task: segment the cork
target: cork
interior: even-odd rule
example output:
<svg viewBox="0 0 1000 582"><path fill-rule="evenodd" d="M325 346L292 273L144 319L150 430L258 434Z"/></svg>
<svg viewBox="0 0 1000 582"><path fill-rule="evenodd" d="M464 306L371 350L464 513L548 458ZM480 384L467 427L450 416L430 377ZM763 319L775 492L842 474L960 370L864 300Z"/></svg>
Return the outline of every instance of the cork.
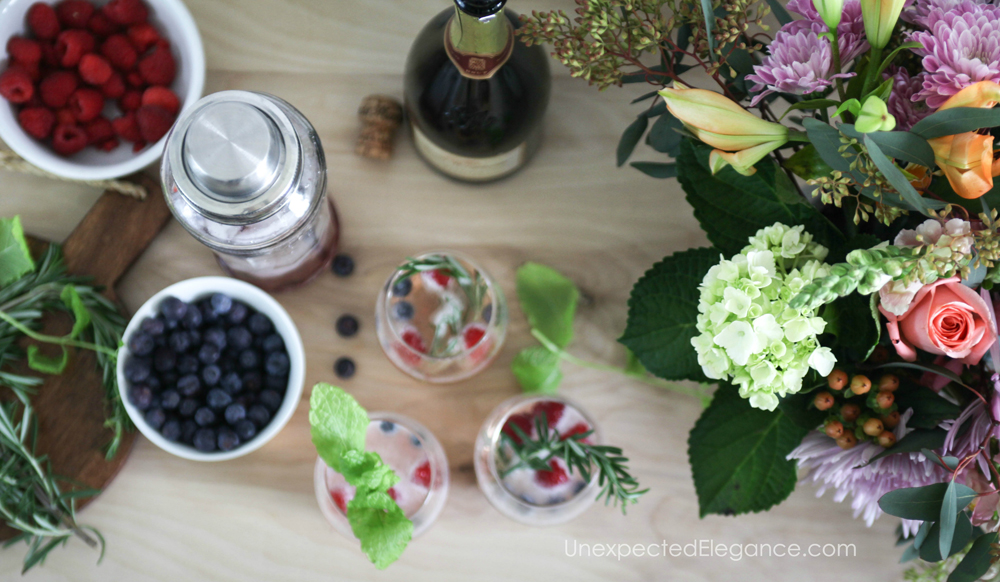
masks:
<svg viewBox="0 0 1000 582"><path fill-rule="evenodd" d="M401 103L395 98L384 95L368 95L362 101L358 113L362 123L362 127L355 150L358 155L372 159L387 160L391 158L395 136L403 119L403 109Z"/></svg>

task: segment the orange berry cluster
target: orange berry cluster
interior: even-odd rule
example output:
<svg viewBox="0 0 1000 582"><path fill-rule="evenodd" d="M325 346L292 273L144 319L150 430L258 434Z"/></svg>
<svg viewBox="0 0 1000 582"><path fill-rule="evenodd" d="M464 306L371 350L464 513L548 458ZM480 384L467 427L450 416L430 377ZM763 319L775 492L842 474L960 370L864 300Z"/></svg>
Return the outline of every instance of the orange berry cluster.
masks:
<svg viewBox="0 0 1000 582"><path fill-rule="evenodd" d="M867 376L859 374L849 377L847 373L840 369L834 369L827 378L830 391L820 391L814 396L813 404L818 410L831 412L824 424L824 432L835 440L842 449L850 449L857 445L860 440L870 440L885 448L893 446L896 441L895 434L890 431L898 425L900 417L895 401L894 393L899 387L899 378L892 374L883 375L879 380L876 393L871 393L872 383ZM854 396L863 396L859 404ZM842 397L841 403L835 395Z"/></svg>

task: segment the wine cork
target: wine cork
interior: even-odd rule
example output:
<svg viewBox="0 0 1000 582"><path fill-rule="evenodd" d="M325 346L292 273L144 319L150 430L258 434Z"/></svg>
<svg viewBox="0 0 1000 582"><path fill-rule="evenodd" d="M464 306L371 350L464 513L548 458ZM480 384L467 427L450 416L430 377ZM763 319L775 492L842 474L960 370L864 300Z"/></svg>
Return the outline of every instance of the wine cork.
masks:
<svg viewBox="0 0 1000 582"><path fill-rule="evenodd" d="M362 122L362 127L355 150L359 156L382 160L388 160L392 154L395 136L401 124L403 116L403 109L401 103L393 97L382 95L369 95L364 98L359 108L358 114Z"/></svg>

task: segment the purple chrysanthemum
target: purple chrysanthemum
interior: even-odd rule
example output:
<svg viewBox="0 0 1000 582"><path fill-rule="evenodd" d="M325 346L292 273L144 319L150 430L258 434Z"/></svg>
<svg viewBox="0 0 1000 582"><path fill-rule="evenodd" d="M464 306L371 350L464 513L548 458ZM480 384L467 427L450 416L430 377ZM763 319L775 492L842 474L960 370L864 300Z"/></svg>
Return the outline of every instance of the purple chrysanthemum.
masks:
<svg viewBox="0 0 1000 582"><path fill-rule="evenodd" d="M965 0L947 12L933 7L923 20L929 30L913 32L908 39L919 42L924 46L913 51L922 58L922 63L925 73L921 75L922 87L912 100L925 101L929 108L937 109L961 89L981 81L1000 82L1000 8Z"/></svg>
<svg viewBox="0 0 1000 582"><path fill-rule="evenodd" d="M837 28L838 42L841 58L841 63L845 66L870 48L866 38L860 0L847 0L844 4L841 20ZM796 20L782 27L782 31L793 32L798 32L802 30L810 30L818 34L827 32L828 28L823 22L811 0L788 0L787 9L802 15L805 20Z"/></svg>
<svg viewBox="0 0 1000 582"><path fill-rule="evenodd" d="M911 6L903 10L900 17L903 21L925 28L929 28L926 20L932 10L938 9L943 13L949 12L963 4L966 0L915 0ZM994 3L987 0L968 0L974 4L989 5Z"/></svg>
<svg viewBox="0 0 1000 582"><path fill-rule="evenodd" d="M754 67L754 74L748 75L746 79L755 83L752 92L762 91L753 98L751 105L756 105L762 98L771 93L778 92L802 95L814 93L832 86L833 79L853 76L853 73L843 74L833 74L831 67L832 60L830 43L810 30L801 30L795 33L779 31L769 48L769 55L762 64Z"/></svg>
<svg viewBox="0 0 1000 582"><path fill-rule="evenodd" d="M993 426L985 407L981 401L977 400L971 404L954 420L944 420L940 426L948 431L942 450L943 454L962 458L979 451L980 446L988 435L999 436ZM981 472L986 475L990 475L990 470L984 455L978 455L976 461Z"/></svg>
<svg viewBox="0 0 1000 582"><path fill-rule="evenodd" d="M833 500L840 503L851 493L855 519L861 515L869 527L882 513L877 502L880 497L890 491L906 487L917 487L942 482L947 479L948 473L938 465L929 461L920 453L900 453L881 458L868 465L860 467L884 449L878 445L870 442L861 443L848 450L842 450L833 439L818 431L814 431L805 437L800 445L788 455L789 459L797 460L799 469L806 471L803 480L819 484L817 497L822 496L828 488L835 490ZM912 408L904 413L899 424L893 432L899 440L907 433L906 424L912 414ZM904 535L914 535L922 522L902 520Z"/></svg>
<svg viewBox="0 0 1000 582"><path fill-rule="evenodd" d="M905 68L897 68L892 76L893 80L893 89L887 101L888 112L895 117L897 124L897 130L908 131L912 126L932 112L922 103L913 101L912 97L922 88L922 80L920 75L911 77ZM890 75L884 75L887 80Z"/></svg>

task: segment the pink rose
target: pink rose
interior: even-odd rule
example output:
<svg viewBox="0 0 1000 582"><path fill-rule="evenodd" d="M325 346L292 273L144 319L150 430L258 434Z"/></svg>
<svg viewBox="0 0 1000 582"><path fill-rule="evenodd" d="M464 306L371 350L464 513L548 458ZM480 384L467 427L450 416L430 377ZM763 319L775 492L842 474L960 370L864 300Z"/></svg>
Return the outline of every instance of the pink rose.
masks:
<svg viewBox="0 0 1000 582"><path fill-rule="evenodd" d="M989 307L979 294L961 284L959 277L951 277L923 286L916 294L906 312L898 316L879 305L879 309L888 320L887 327L890 338L898 353L904 360L915 361L917 357L916 349L961 360L966 365L976 365L997 339L997 333L990 315Z"/></svg>

